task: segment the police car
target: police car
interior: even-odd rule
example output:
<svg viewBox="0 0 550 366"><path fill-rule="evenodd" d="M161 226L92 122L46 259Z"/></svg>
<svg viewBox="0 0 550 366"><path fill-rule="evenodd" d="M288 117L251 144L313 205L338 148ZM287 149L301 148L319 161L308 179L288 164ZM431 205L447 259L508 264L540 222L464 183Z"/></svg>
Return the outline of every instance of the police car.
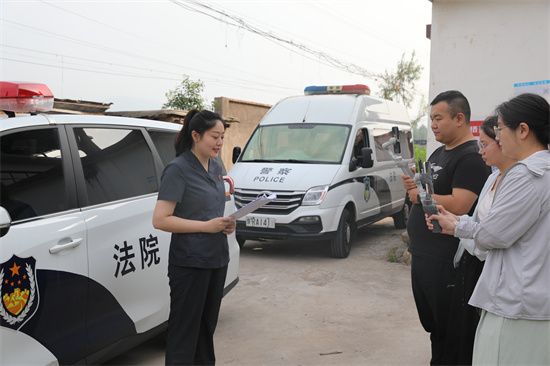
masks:
<svg viewBox="0 0 550 366"><path fill-rule="evenodd" d="M352 243L358 228L391 216L397 228L406 228L410 203L400 177L403 173L392 157L394 153L408 165L414 165L414 153L410 120L406 108L398 103L370 96L370 88L364 84L338 86L311 86L306 88L303 96L288 97L275 104L263 118L243 149L235 147L233 154L234 165L229 173L235 181L235 201L239 209L259 196L275 194L277 198L252 214L237 221L237 239L242 246L246 240L294 238L329 242L332 256L343 259L349 255ZM387 144L393 136L398 142L391 146Z"/></svg>
<svg viewBox="0 0 550 366"><path fill-rule="evenodd" d="M152 217L163 168L175 155L173 141L181 126L176 124L140 119L84 115L39 115L1 120L0 137L1 162L0 253L0 364L97 364L105 361L166 330L169 308L169 293L167 265L170 234L152 228ZM16 112L42 112L53 106L53 95L45 85L37 84L0 82L0 108L12 115ZM229 238L230 260L225 293L238 282L239 247L233 233ZM232 179L226 177L226 214L234 211Z"/></svg>

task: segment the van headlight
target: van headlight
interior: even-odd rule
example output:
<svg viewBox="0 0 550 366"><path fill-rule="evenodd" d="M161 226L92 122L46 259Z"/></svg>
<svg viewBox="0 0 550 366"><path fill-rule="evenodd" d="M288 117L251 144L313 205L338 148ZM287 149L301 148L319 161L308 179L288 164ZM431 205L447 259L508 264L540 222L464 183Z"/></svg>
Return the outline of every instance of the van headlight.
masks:
<svg viewBox="0 0 550 366"><path fill-rule="evenodd" d="M318 205L322 202L326 195L328 191L329 186L327 184L326 186L322 186L314 187L309 189L304 196L302 203L302 205Z"/></svg>

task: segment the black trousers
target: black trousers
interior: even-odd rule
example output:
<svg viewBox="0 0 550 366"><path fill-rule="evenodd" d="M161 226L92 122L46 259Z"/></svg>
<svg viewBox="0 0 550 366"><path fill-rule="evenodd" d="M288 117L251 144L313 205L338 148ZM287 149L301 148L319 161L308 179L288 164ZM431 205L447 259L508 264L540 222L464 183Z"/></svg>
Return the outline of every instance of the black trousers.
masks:
<svg viewBox="0 0 550 366"><path fill-rule="evenodd" d="M466 250L461 259L460 265L457 270L455 286L450 311L450 317L447 332L447 338L445 354L447 364L460 365L472 365L473 349L475 334L480 317L480 309L470 306L468 302L473 292L483 268L484 262L471 255Z"/></svg>
<svg viewBox="0 0 550 366"><path fill-rule="evenodd" d="M171 300L166 351L166 365L215 365L214 343L213 338L218 319L227 271L227 266L217 269L206 269L169 266L168 274L169 278Z"/></svg>
<svg viewBox="0 0 550 366"><path fill-rule="evenodd" d="M447 347L446 342L448 321L455 283L456 272L452 263L439 262L428 258L413 255L411 263L411 274L412 290L420 321L423 327L430 335L432 355L430 365L447 365L451 363L446 356Z"/></svg>

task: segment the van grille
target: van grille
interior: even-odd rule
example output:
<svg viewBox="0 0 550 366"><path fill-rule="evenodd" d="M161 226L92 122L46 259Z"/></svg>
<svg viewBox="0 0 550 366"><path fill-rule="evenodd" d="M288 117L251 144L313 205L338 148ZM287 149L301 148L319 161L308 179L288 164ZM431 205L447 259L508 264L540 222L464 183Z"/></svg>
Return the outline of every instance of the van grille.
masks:
<svg viewBox="0 0 550 366"><path fill-rule="evenodd" d="M276 199L263 206L255 211L256 213L278 215L285 215L289 214L299 207L304 196L304 192L286 191L269 191L269 194L274 193L278 196ZM268 192L257 190L250 190L238 189L236 188L234 193L235 203L237 208L241 208L255 199L259 196Z"/></svg>

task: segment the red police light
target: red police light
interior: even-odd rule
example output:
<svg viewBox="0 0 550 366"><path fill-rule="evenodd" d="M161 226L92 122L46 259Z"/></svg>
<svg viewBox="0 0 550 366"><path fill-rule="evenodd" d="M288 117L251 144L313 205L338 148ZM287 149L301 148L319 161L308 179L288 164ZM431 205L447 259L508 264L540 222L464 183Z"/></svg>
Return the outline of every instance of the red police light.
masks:
<svg viewBox="0 0 550 366"><path fill-rule="evenodd" d="M44 84L21 82L8 82L0 81L0 110L18 113L26 113L45 112L50 110L53 108L54 100L53 92Z"/></svg>

